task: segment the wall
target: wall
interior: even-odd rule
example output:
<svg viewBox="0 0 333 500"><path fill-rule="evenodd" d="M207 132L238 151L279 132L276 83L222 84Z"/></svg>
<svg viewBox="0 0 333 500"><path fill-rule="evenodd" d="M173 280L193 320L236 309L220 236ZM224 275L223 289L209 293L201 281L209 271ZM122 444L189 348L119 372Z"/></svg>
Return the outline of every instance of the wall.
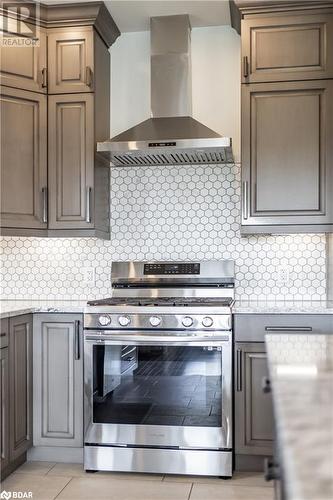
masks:
<svg viewBox="0 0 333 500"><path fill-rule="evenodd" d="M227 166L119 168L112 169L111 206L111 241L88 239L65 239L5 238L2 243L3 261L3 297L8 298L92 298L110 295L110 268L112 260L194 260L231 258L236 260L237 298L317 300L325 297L325 237L321 235L261 236L240 237L239 227L240 213L240 166ZM83 284L85 266L96 267L96 284L91 286ZM278 273L281 267L288 267L290 271L290 281L288 285L279 282Z"/></svg>
<svg viewBox="0 0 333 500"><path fill-rule="evenodd" d="M0 248L2 255L2 292L4 298L94 298L110 295L110 263L115 260L194 260L232 258L236 261L237 297L255 299L325 299L325 235L253 236L242 238L239 231L240 213L240 165L225 166L111 168L111 241L78 238L68 239L2 238ZM239 158L240 98L239 37L230 27L199 28L192 31L193 98L194 117L223 134L232 136L236 162ZM150 109L149 84L149 33L128 33L119 38L112 50L111 122L113 135L149 117ZM84 284L84 267L95 267L96 277L94 284ZM289 284L284 284L279 279L280 268L287 268L290 272Z"/></svg>

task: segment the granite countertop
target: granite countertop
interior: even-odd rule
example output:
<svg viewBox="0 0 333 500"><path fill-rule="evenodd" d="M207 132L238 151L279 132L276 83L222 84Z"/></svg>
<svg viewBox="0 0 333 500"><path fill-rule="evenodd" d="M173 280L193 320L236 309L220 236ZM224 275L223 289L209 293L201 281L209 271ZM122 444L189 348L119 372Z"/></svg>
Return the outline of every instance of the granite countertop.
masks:
<svg viewBox="0 0 333 500"><path fill-rule="evenodd" d="M333 301L329 301L323 300L325 301L236 301L233 310L234 314L312 314L333 314Z"/></svg>
<svg viewBox="0 0 333 500"><path fill-rule="evenodd" d="M270 378L272 386L278 445L283 471L287 496L288 500L332 500L333 496L333 335L321 335L317 334L305 335L274 334L266 337Z"/></svg>
<svg viewBox="0 0 333 500"><path fill-rule="evenodd" d="M87 300L54 300L50 299L48 300L0 300L0 317L1 319L19 315L37 312L52 312L75 313L85 312L83 311L87 303Z"/></svg>

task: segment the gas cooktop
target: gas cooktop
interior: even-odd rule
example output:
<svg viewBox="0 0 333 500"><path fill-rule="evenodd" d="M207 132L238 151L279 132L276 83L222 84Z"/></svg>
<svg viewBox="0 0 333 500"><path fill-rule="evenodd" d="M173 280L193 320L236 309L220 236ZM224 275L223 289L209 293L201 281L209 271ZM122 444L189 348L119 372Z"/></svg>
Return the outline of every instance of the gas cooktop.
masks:
<svg viewBox="0 0 333 500"><path fill-rule="evenodd" d="M88 302L89 306L136 306L148 307L157 306L184 307L189 306L193 307L206 306L222 307L231 306L235 300L230 297L161 297L155 298L149 297L145 298L139 297L140 298L126 297L111 297L98 300L93 300Z"/></svg>

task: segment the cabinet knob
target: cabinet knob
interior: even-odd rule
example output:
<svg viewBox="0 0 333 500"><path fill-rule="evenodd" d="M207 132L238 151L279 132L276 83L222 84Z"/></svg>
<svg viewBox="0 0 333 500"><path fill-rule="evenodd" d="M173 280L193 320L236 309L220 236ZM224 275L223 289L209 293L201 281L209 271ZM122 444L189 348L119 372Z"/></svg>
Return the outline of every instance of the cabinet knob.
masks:
<svg viewBox="0 0 333 500"><path fill-rule="evenodd" d="M271 383L269 378L267 377L263 377L262 382L262 392L266 394L271 393Z"/></svg>

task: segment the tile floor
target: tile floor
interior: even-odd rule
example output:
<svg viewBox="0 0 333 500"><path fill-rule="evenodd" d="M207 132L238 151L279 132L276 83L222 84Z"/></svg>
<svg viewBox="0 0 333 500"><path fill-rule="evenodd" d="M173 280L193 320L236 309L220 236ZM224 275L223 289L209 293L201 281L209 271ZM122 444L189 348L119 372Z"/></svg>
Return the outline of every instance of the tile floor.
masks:
<svg viewBox="0 0 333 500"><path fill-rule="evenodd" d="M270 483L265 483L261 474L247 473L235 473L233 479L225 481L218 478L214 478L194 476L170 476L143 474L111 473L102 473L88 474L84 472L80 464L72 464L41 462L27 462L5 480L1 486L1 490L9 491L32 492L32 500L141 500L273 500L273 489Z"/></svg>

